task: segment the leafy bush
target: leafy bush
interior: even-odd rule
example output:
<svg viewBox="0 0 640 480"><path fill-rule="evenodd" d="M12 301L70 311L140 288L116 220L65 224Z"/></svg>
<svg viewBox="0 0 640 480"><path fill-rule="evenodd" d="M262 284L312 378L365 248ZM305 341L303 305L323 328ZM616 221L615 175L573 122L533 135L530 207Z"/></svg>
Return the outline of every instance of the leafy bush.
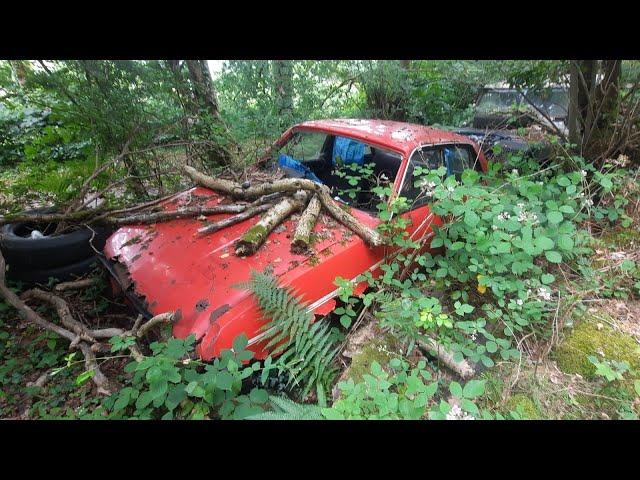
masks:
<svg viewBox="0 0 640 480"><path fill-rule="evenodd" d="M260 369L259 363L242 366L253 358L253 353L246 350L247 340L245 336L238 337L233 344L233 349L222 351L220 357L209 363L191 359L195 336L190 336L184 340L175 338L163 343L155 342L150 345L153 354L138 362L134 361L128 364L124 371L133 375L128 386L106 399L103 404L109 418L166 419L202 419L206 418L239 419L261 412L268 399L266 391L254 387L248 394L241 394L243 380Z"/></svg>
<svg viewBox="0 0 640 480"><path fill-rule="evenodd" d="M357 383L352 379L337 384L342 396L329 408L322 409L325 418L334 420L339 419L420 419L425 415L430 400L437 391L438 383L431 380L431 373L425 369L426 363L421 360L416 368L410 369L408 363L399 359L392 359L390 365L393 370L393 376L383 370L379 363L374 362L371 367L371 373L363 375L363 382Z"/></svg>

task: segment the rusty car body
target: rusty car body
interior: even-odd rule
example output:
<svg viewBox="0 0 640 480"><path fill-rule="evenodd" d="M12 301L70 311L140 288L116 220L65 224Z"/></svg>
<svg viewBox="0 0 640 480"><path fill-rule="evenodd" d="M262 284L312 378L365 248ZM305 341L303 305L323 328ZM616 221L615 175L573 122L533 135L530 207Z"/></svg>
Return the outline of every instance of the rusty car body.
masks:
<svg viewBox="0 0 640 480"><path fill-rule="evenodd" d="M368 270L378 275L380 264L398 251L386 246L371 248L359 237L326 215L322 215L314 229L317 237L312 254L297 254L290 251L290 240L296 223L290 218L272 232L262 247L252 256L241 258L234 254L234 242L258 220L258 216L205 236L196 235L203 219L178 219L152 225L131 225L120 228L108 239L104 250L107 265L119 287L129 292L140 308L148 316L170 311L177 311L172 333L181 339L193 333L197 340L197 353L204 361L218 356L222 350L230 348L235 337L243 333L249 338L249 347L259 360L268 356L261 327L265 321L252 294L236 285L248 280L252 269L261 271L271 268L281 284L293 287L312 313L326 315L335 308L337 291L335 277L354 279ZM273 147L275 153L296 144L297 139L320 134L310 145L321 145L318 154L297 154L307 157L301 163L312 167L322 182L331 183L331 166L322 155L330 154L337 137L365 144L376 173L392 185L393 196L411 194L413 170L427 152L435 158L452 148L460 149L470 164L464 167L486 171L487 163L478 146L465 136L424 126L379 120L338 119L303 122L287 130ZM163 203L163 209L170 210L196 204L211 206L230 200L201 186L180 193ZM412 220L408 230L414 240L432 235L432 225L441 224L441 219L431 213L428 203L420 202L402 215ZM374 212L359 208L351 201L351 213L364 224L374 228L380 221ZM225 218L229 213L209 216L210 221ZM366 284L361 282L355 289L362 291ZM338 200L348 202L335 193Z"/></svg>

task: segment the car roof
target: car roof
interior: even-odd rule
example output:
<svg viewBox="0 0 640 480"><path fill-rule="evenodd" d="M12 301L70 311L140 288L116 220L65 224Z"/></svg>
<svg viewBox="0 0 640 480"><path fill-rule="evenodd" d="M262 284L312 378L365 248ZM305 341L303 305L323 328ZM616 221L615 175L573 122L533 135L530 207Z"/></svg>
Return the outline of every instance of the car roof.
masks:
<svg viewBox="0 0 640 480"><path fill-rule="evenodd" d="M359 119L327 119L303 122L294 126L291 130L303 130L320 131L352 138L401 153L408 157L417 146L428 144L453 143L461 143L476 146L469 138L452 132L421 125L387 120Z"/></svg>

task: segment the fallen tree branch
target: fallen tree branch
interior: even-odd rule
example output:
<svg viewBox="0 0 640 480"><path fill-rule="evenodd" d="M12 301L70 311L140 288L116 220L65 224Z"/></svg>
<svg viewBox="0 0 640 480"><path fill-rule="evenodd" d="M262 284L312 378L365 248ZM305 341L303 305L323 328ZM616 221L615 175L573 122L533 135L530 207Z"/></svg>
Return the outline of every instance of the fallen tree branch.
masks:
<svg viewBox="0 0 640 480"><path fill-rule="evenodd" d="M273 205L268 203L266 204L258 205L248 208L243 212L216 222L211 223L199 229L197 234L203 235L213 233L219 230L251 218L256 215L264 212L270 209Z"/></svg>
<svg viewBox="0 0 640 480"><path fill-rule="evenodd" d="M104 212L104 209L100 208L88 210L83 210L75 212L65 213L40 213L18 214L11 214L0 217L0 225L22 222L45 223L70 222L83 222L92 217Z"/></svg>
<svg viewBox="0 0 640 480"><path fill-rule="evenodd" d="M299 219L293 238L291 245L291 250L296 253L301 253L307 251L309 247L311 234L318 218L322 205L317 194L314 194L311 198L307 206Z"/></svg>
<svg viewBox="0 0 640 480"><path fill-rule="evenodd" d="M58 283L54 288L55 291L60 292L71 290L83 289L99 283L103 280L97 277L92 277L87 279Z"/></svg>
<svg viewBox="0 0 640 480"><path fill-rule="evenodd" d="M475 375L475 370L464 360L456 362L452 353L436 342L431 339L425 340L427 341L418 340L418 345L423 349L433 356L439 359L444 365L457 374L464 380L471 378Z"/></svg>
<svg viewBox="0 0 640 480"><path fill-rule="evenodd" d="M317 191L320 186L311 180L298 178L287 178L263 183L256 186L249 186L245 189L239 183L224 179L212 177L204 174L189 166L185 166L184 171L196 184L233 197L248 200L275 193L293 193L299 190Z"/></svg>
<svg viewBox="0 0 640 480"><path fill-rule="evenodd" d="M308 196L307 192L301 190L295 193L293 197L285 197L267 211L264 216L241 237L236 243L236 255L241 256L246 256L255 253L265 240L272 230L294 212L302 208Z"/></svg>
<svg viewBox="0 0 640 480"><path fill-rule="evenodd" d="M127 216L128 217L108 217L104 218L105 222L116 225L144 224L157 223L171 220L213 215L223 213L237 213L242 212L249 206L246 204L229 204L227 205L219 205L208 207L189 207L176 210L164 211Z"/></svg>
<svg viewBox="0 0 640 480"><path fill-rule="evenodd" d="M383 237L379 232L365 225L359 221L353 216L337 204L332 198L327 187L323 186L318 192L319 198L323 206L333 218L352 231L366 242L370 247L377 247L383 244Z"/></svg>
<svg viewBox="0 0 640 480"><path fill-rule="evenodd" d="M246 188L235 182L223 179L214 178L204 174L189 166L185 166L184 171L196 184L233 197L246 200L276 193L292 193L303 190L317 194L323 207L330 215L365 241L369 246L376 247L383 244L383 237L375 230L361 223L332 199L329 189L310 180L298 178L288 178L265 183L255 186L250 186Z"/></svg>
<svg viewBox="0 0 640 480"><path fill-rule="evenodd" d="M92 381L96 384L98 393L107 395L111 393L112 388L109 380L100 369L94 352L104 347L97 340L119 336L141 338L155 326L161 323L171 323L174 318L174 312L167 312L155 316L143 324L141 314L136 321L131 330L124 330L119 328L89 329L73 318L70 310L65 300L51 293L38 289L28 290L22 294L22 299L7 287L5 279L6 261L0 251L0 296L16 309L23 320L30 322L55 333L70 341L70 349L79 349L84 357L86 370L93 372ZM32 299L47 302L55 308L61 321L65 328L44 319L23 301ZM136 343L128 347L135 361L141 361L144 357ZM32 385L43 386L49 378L45 375L41 375Z"/></svg>
<svg viewBox="0 0 640 480"><path fill-rule="evenodd" d="M135 336L139 338L145 335L151 329L158 324L163 323L172 323L174 318L174 312L166 312L157 315L153 317L134 331L132 332Z"/></svg>
<svg viewBox="0 0 640 480"><path fill-rule="evenodd" d="M61 321L64 326L76 334L76 338L72 341L72 345L78 344L81 339L95 344L96 340L85 326L73 318L67 303L61 298L51 293L36 288L24 292L20 298L25 301L33 299L44 301L54 306Z"/></svg>

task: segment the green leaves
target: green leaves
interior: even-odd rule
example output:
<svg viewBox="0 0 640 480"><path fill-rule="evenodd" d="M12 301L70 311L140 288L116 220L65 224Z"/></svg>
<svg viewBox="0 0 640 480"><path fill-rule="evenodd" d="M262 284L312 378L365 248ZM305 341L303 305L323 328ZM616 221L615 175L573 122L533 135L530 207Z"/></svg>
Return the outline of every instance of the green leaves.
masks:
<svg viewBox="0 0 640 480"><path fill-rule="evenodd" d="M550 223L555 225L561 223L563 220L563 215L561 212L557 211L548 211L547 214L547 218L549 222Z"/></svg>
<svg viewBox="0 0 640 480"><path fill-rule="evenodd" d="M463 390L463 396L468 399L472 399L478 397L484 393L486 381L482 380L470 380L465 386Z"/></svg>
<svg viewBox="0 0 640 480"><path fill-rule="evenodd" d="M574 242L573 240L570 236L566 235L560 235L557 240L558 247L563 250L568 251L569 251L573 250L574 246Z"/></svg>
<svg viewBox="0 0 640 480"><path fill-rule="evenodd" d="M194 344L194 335L184 339L171 339L165 343L155 342L150 346L154 355L146 357L140 362L131 362L127 367L127 372L135 372L130 385L105 400L104 406L114 417L151 418L162 419L185 418L199 419L215 416L222 418L239 418L262 410L261 404L266 403L266 392L261 389L253 389L249 395L240 395L241 381L260 369L258 364L243 367L242 364L253 357L253 352L247 351L247 337L243 334L233 340L233 350L223 350L219 358L208 364L203 368L201 362L190 359Z"/></svg>
<svg viewBox="0 0 640 480"><path fill-rule="evenodd" d="M540 279L543 284L547 285L553 283L553 282L555 279L554 275L550 274L546 273L548 274L543 274Z"/></svg>
<svg viewBox="0 0 640 480"><path fill-rule="evenodd" d="M431 375L425 368L426 364L424 361L419 362L416 368L410 369L408 363L397 358L390 362L390 367L394 370L393 375L389 375L375 360L372 364L369 373L363 375L363 381L356 383L351 379L339 383L337 387L341 390L341 395L331 408L323 408L322 413L326 419L419 419L424 416L430 399L435 395L438 386L437 382L429 382Z"/></svg>
<svg viewBox="0 0 640 480"><path fill-rule="evenodd" d="M464 222L467 226L471 227L475 227L479 222L480 218L475 212L471 210L467 210L465 213L464 218Z"/></svg>
<svg viewBox="0 0 640 480"><path fill-rule="evenodd" d="M562 256L559 252L555 251L545 251L545 256L548 261L552 263L561 263L562 261Z"/></svg>
<svg viewBox="0 0 640 480"><path fill-rule="evenodd" d="M537 237L536 237L534 241L536 248L543 251L546 250L551 250L554 246L554 241L549 238L545 236L541 235Z"/></svg>

